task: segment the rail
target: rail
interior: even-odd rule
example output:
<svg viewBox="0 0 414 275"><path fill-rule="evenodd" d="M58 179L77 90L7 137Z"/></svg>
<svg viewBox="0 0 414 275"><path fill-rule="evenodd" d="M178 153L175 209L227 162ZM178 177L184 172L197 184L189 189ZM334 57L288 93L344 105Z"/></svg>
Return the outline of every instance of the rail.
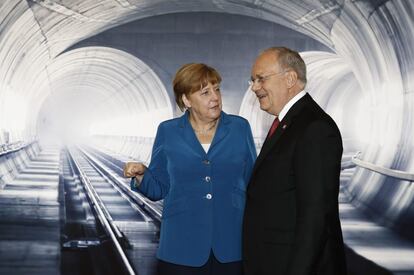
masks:
<svg viewBox="0 0 414 275"><path fill-rule="evenodd" d="M134 275L136 274L126 255L119 242L114 229L116 226L109 220L105 214L100 201L89 179L86 175L81 169L80 165L74 156L74 154L69 150L72 159L80 178L84 185L88 195L92 202L93 209L95 209L99 219L101 222L104 229L110 237L114 245L116 250L122 261L125 267L128 274Z"/></svg>
<svg viewBox="0 0 414 275"><path fill-rule="evenodd" d="M410 182L414 181L414 174L399 170L392 169L379 166L369 162L361 160L359 157L361 154L361 152L357 152L352 158L351 160L356 166L364 168L383 175L395 178L401 180L412 181Z"/></svg>
<svg viewBox="0 0 414 275"><path fill-rule="evenodd" d="M132 197L137 204L142 208L148 211L154 218L160 222L162 214L161 210L154 207L152 203L148 201L148 199L142 195L136 192L131 192L129 184L127 184L119 179L119 177L112 172L101 165L99 165L99 161L89 153L83 149L79 148L79 149L88 159L92 163L99 167L100 170L105 173L105 175L118 185L118 186L122 188L124 192L128 194L128 196Z"/></svg>

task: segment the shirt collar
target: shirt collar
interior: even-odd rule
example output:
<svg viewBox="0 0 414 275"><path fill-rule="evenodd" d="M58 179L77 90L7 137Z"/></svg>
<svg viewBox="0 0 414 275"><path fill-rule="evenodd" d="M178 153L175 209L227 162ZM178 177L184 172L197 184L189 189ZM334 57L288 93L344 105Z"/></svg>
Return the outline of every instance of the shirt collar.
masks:
<svg viewBox="0 0 414 275"><path fill-rule="evenodd" d="M291 107L299 100L304 96L305 96L307 92L304 90L303 90L296 95L290 100L288 102L283 108L279 114L278 116L279 120L279 121L283 121L282 120L285 116Z"/></svg>

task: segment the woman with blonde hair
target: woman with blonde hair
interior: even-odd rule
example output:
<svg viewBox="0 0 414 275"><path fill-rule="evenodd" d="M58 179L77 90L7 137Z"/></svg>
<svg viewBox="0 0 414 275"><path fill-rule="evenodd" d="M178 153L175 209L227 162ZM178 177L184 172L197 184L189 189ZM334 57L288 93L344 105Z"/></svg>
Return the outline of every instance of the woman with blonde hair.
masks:
<svg viewBox="0 0 414 275"><path fill-rule="evenodd" d="M247 121L239 116L229 115L223 112L220 86L221 78L216 70L204 64L192 63L181 67L174 78L173 85L176 102L180 109L186 110L183 116L163 122L159 125L153 147L151 161L148 168L141 163L132 162L125 164L124 175L132 178L131 185L132 190L140 192L152 200L164 200L159 248L157 254L159 261L159 273L163 275L209 274L242 275L241 257L242 229L242 222L245 200L245 193L256 156L256 152L250 127Z"/></svg>

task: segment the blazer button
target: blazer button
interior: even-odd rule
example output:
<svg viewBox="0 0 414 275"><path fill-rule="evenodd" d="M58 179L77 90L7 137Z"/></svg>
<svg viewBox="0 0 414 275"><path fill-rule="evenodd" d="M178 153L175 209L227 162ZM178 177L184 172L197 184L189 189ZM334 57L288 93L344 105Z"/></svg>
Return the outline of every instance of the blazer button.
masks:
<svg viewBox="0 0 414 275"><path fill-rule="evenodd" d="M211 180L212 179L208 176L206 176L205 179L206 182L210 182Z"/></svg>
<svg viewBox="0 0 414 275"><path fill-rule="evenodd" d="M212 198L212 196L209 192L206 196L206 199L211 200Z"/></svg>
<svg viewBox="0 0 414 275"><path fill-rule="evenodd" d="M209 165L210 163L211 162L207 159L203 160L203 162L205 165Z"/></svg>

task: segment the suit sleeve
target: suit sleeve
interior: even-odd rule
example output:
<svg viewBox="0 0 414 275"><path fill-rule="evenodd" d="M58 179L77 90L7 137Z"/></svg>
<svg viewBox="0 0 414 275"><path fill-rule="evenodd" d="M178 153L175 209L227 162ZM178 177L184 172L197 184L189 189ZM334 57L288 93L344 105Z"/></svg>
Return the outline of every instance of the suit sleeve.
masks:
<svg viewBox="0 0 414 275"><path fill-rule="evenodd" d="M164 145L164 137L162 123L158 128L156 136L154 142L152 150L151 161L148 168L145 172L141 183L137 189L134 184L134 179L132 179L131 184L132 190L140 192L151 200L156 201L164 198L167 194L169 190L169 177L167 169L167 159L165 154Z"/></svg>
<svg viewBox="0 0 414 275"><path fill-rule="evenodd" d="M244 177L246 184L249 182L256 158L257 156L256 149L253 138L251 129L250 125L246 120L246 129L247 147L247 152L246 167L244 175Z"/></svg>
<svg viewBox="0 0 414 275"><path fill-rule="evenodd" d="M334 124L331 124L324 121L317 121L309 125L305 132L303 138L298 142L294 158L294 167L296 190L296 228L292 254L288 267L288 275L300 275L311 274L315 267L318 261L327 239L329 220L334 218L338 201L339 179L342 151L342 143L339 131Z"/></svg>

